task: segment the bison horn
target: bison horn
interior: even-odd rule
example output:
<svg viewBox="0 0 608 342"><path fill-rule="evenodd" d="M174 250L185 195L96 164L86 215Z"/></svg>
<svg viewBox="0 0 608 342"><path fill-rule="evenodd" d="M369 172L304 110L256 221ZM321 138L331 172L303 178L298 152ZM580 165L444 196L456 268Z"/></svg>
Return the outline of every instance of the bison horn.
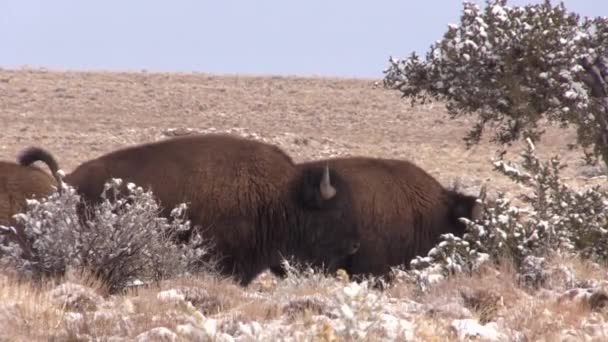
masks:
<svg viewBox="0 0 608 342"><path fill-rule="evenodd" d="M475 203L472 210L471 216L471 220L473 221L477 221L482 219L483 217L484 208L484 204L479 202L479 198Z"/></svg>
<svg viewBox="0 0 608 342"><path fill-rule="evenodd" d="M482 201L486 201L485 200L487 196L487 185L485 182L480 189L480 192L478 198L482 200Z"/></svg>
<svg viewBox="0 0 608 342"><path fill-rule="evenodd" d="M487 194L487 184L483 184L480 190L480 192L472 211L472 220L478 220L482 219L485 205L485 202Z"/></svg>
<svg viewBox="0 0 608 342"><path fill-rule="evenodd" d="M460 190L461 182L460 176L453 181L453 191L457 192Z"/></svg>
<svg viewBox="0 0 608 342"><path fill-rule="evenodd" d="M334 197L336 193L336 189L331 185L329 170L328 164L327 166L326 164L320 185L320 192L323 199L328 200Z"/></svg>

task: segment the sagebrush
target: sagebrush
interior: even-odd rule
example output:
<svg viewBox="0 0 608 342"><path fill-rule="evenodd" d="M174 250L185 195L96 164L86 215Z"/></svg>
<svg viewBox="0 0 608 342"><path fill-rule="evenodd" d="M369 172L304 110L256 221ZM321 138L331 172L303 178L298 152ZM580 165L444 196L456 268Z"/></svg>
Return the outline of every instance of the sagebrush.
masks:
<svg viewBox="0 0 608 342"><path fill-rule="evenodd" d="M182 204L172 210L170 219L160 216L160 208L152 193L132 183L123 188L121 179L114 179L105 184L101 203L89 207L84 211L93 215L79 216L78 206L82 204L76 191L70 185L62 184L62 190L40 200L28 200L26 212L15 215L18 228L10 227L10 234L3 235L2 258L3 263L35 278L62 275L70 268L87 270L102 279L112 293L132 285L150 281L155 281L193 272L213 270L213 264L207 256L211 242L204 239L197 230L187 243L177 243L176 235L192 228L189 221L185 219L186 205ZM18 230L22 230L23 234L18 234Z"/></svg>

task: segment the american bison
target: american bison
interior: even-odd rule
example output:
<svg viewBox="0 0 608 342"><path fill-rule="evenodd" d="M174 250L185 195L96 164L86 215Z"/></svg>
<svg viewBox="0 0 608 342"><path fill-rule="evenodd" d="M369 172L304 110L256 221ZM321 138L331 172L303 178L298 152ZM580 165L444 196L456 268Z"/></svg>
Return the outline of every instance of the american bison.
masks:
<svg viewBox="0 0 608 342"><path fill-rule="evenodd" d="M58 184L56 177L58 169L57 162L46 150L36 148L32 149L24 150L18 158L18 163L4 161L0 161L0 225L11 225L14 223L12 216L25 208L26 200L33 197L41 198L50 194ZM45 162L51 171L52 176L38 167L31 165L38 160Z"/></svg>
<svg viewBox="0 0 608 342"><path fill-rule="evenodd" d="M46 197L52 193L57 186L59 181L57 172L58 168L57 162L47 151L37 148L31 148L23 151L18 158L18 163L4 161L0 161L0 225L15 227L19 244L23 241L24 237L22 229L18 226L12 216L24 211L26 206L26 199ZM49 168L53 176L35 166L31 165L38 160L43 161Z"/></svg>
<svg viewBox="0 0 608 342"><path fill-rule="evenodd" d="M352 191L361 233L361 245L357 252L345 258L337 267L342 268L355 277L366 276L387 276L392 266L402 265L409 266L409 262L416 256L425 256L438 242L441 234L450 233L460 236L464 233L466 225L459 221L460 216L475 220L482 214L482 208L476 197L462 194L445 188L429 174L411 162L400 160L354 157L332 159L299 164L305 169L327 165L340 174L344 182L348 183ZM280 267L273 267L272 272L278 275L285 275Z"/></svg>
<svg viewBox="0 0 608 342"><path fill-rule="evenodd" d="M112 178L122 178L125 184L131 182L151 190L167 216L176 205L184 202L188 204L188 218L213 240L215 255L220 256L219 267L222 274L231 275L244 286L266 268L279 265L283 257L293 257L300 261L333 268L336 262L356 251L359 244L359 234L353 214L351 191L338 172L321 164L308 167L297 167L289 156L274 145L222 134L184 136L121 149L84 163L65 176L64 181L75 188L82 197L92 204L99 201L105 182Z"/></svg>

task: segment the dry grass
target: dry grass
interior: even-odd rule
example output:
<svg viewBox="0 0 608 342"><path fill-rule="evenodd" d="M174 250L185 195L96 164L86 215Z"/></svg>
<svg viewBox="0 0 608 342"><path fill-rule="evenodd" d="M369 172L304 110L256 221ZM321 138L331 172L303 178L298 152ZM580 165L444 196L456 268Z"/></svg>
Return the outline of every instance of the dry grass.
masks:
<svg viewBox="0 0 608 342"><path fill-rule="evenodd" d="M449 121L441 104L412 107L395 93L374 86L374 80L274 77L249 77L184 74L53 72L42 70L0 70L0 119L3 129L0 135L0 159L14 160L18 152L30 145L44 146L53 152L66 172L88 159L124 146L163 138L168 128L203 130L213 129L254 135L280 145L298 161L335 155L360 155L409 159L419 164L446 185L460 177L465 187L476 188L484 181L491 180L490 189L519 193L522 189L493 171L489 161L497 147L485 141L471 150L465 149L462 139L473 121L472 117ZM112 335L130 340L154 328L164 327L178 334L177 340L196 339L179 327L201 318L203 323L216 318L218 331L239 332L238 322L260 322L267 329L287 320L292 327L281 334L312 331L318 340L329 340L338 335L333 299L346 283L330 279L281 282L266 274L245 290L228 281L209 277L201 279L173 279L155 287L135 289L122 296L111 296L98 284L86 277L71 275L62 283L82 285L82 297L71 307L52 296L58 291L56 283L39 286L18 282L7 272L0 282L0 331L12 341L104 339ZM527 290L519 287L514 270L507 265L497 271L488 269L473 277L459 276L437 286L428 294L418 295L411 285L400 284L384 292L364 290L380 298L382 311L413 323L412 333L418 340L433 341L454 340L458 335L451 327L453 320L468 318L484 323L496 322L503 333L513 339L519 331L530 340L553 340L570 328L575 339L584 339L583 333L600 337L595 329L607 319L604 309L561 296L570 287L581 286L557 271L544 290ZM575 132L548 127L544 140L538 147L541 158L560 153L570 165L563 174L570 184L580 186L605 183L605 178L590 177L588 168L580 166L581 151L570 151L565 147L574 140ZM565 266L581 281L606 282L608 268L577 260L553 260L552 264ZM158 298L164 290L179 290L184 296L173 300ZM359 318L377 317L362 306L354 314ZM386 332L373 332L366 339L379 341ZM521 146L515 145L509 151L518 152Z"/></svg>
<svg viewBox="0 0 608 342"><path fill-rule="evenodd" d="M529 341L553 341L564 337L567 331L578 340L586 334L600 340L607 337L608 327L605 323L608 319L608 312L605 308L606 297L604 292L604 285L594 286L587 284L589 288L595 288L595 295L587 299L576 296L586 291L578 287L590 282L605 283L607 279L607 269L576 258L557 258L549 262L548 268L569 270L578 284L570 285L563 281L563 275L556 271L551 277L547 287L535 290L519 286L516 275L508 261L498 268L488 268L472 276L460 275L436 286L428 293L415 300L429 305L430 310L416 318L417 334L427 340L443 340L443 338L456 338L453 331L447 328L453 320L467 317L460 308L467 308L471 313L471 317L482 324L496 321L510 339L525 337ZM594 298L601 298L603 305L594 305ZM393 295L400 290L396 288L389 291ZM598 335L598 329L604 332Z"/></svg>
<svg viewBox="0 0 608 342"><path fill-rule="evenodd" d="M135 339L139 335L160 327L176 333L177 340L192 340L192 336L183 333L183 326L197 319L204 323L214 318L217 330L232 334L239 333L239 324L257 322L265 329L274 329L282 335L289 336L299 331L313 332L321 341L331 335L339 335L335 326L335 304L332 300L345 284L337 280L323 279L315 289L307 278L293 280L290 286L281 285L274 278L275 288L261 293L252 288L244 289L227 280L221 280L213 277L173 279L147 288L135 289L126 294L110 296L94 281L72 273L58 285L48 284L36 287L26 283L19 284L8 277L0 283L0 302L1 328L5 337L10 336L10 340L77 340L117 338ZM419 341L441 341L457 339L458 334L451 326L455 320L468 319L489 326L493 324L510 340L523 336L533 341L553 341L568 335L575 339L583 338L584 334L600 339L603 331L608 332L608 311L603 307L592 307L586 300L569 295L563 282L555 281L556 287L533 290L519 287L514 271L508 265L497 268L488 268L473 276L456 276L434 287L429 293L418 295L411 291L408 284L399 284L384 293L369 289L365 293L377 296L383 310L398 318L408 320L412 325L411 334ZM578 281L606 282L606 268L599 269L582 260L559 258L551 261L549 266L569 269ZM388 331L373 330L365 339L373 341L390 336ZM70 286L70 296L60 295L61 289ZM354 316L366 317L361 306ZM304 284L302 293L297 282Z"/></svg>
<svg viewBox="0 0 608 342"><path fill-rule="evenodd" d="M36 339L43 339L49 336L45 332L56 330L61 321L62 315L50 304L49 300L30 284L24 283L15 283L4 280L0 285L0 303L2 303L1 318L1 329L4 336L12 336L26 340L28 335Z"/></svg>

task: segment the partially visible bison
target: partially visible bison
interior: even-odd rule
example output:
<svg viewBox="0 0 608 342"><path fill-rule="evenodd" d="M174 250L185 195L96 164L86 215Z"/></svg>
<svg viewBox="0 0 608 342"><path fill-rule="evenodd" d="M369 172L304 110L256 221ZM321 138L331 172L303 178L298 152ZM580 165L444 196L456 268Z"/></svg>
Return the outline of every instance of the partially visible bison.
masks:
<svg viewBox="0 0 608 342"><path fill-rule="evenodd" d="M26 207L26 199L35 198L41 198L50 195L59 184L58 173L57 175L58 167L56 160L45 150L37 148L31 148L23 151L18 158L18 163L4 161L0 161L0 225L5 226L12 226L16 228L17 238L21 240L24 238L23 232L13 219L13 215L24 211ZM31 165L38 160L43 161L51 171L52 175L35 166Z"/></svg>
<svg viewBox="0 0 608 342"><path fill-rule="evenodd" d="M276 146L223 134L184 136L131 147L115 151L82 164L64 178L65 183L73 186L88 203L98 203L105 182L112 178L122 178L125 184L130 182L152 190L167 216L176 205L185 202L189 205L188 215L193 225L198 225L206 236L213 239L215 255L219 256L220 272L231 275L245 287L265 268L279 265L283 257L290 257L317 265L325 264L331 270L336 262L356 251L359 245L359 234L353 214L352 198L348 183L344 182L340 173L321 164L307 167L296 167L291 158Z"/></svg>
<svg viewBox="0 0 608 342"><path fill-rule="evenodd" d="M409 262L416 256L424 256L438 243L441 234L452 233L458 236L462 236L466 228L465 224L459 221L460 216L475 220L481 215L483 210L476 197L462 194L445 188L429 174L411 162L400 160L353 157L351 158L340 158L304 163L300 166L305 169L328 165L342 176L344 182L348 183L353 193L361 235L361 246L357 252L347 257L338 266L354 276L387 276L392 266L402 265L409 266ZM276 275L285 275L281 267L271 269Z"/></svg>

